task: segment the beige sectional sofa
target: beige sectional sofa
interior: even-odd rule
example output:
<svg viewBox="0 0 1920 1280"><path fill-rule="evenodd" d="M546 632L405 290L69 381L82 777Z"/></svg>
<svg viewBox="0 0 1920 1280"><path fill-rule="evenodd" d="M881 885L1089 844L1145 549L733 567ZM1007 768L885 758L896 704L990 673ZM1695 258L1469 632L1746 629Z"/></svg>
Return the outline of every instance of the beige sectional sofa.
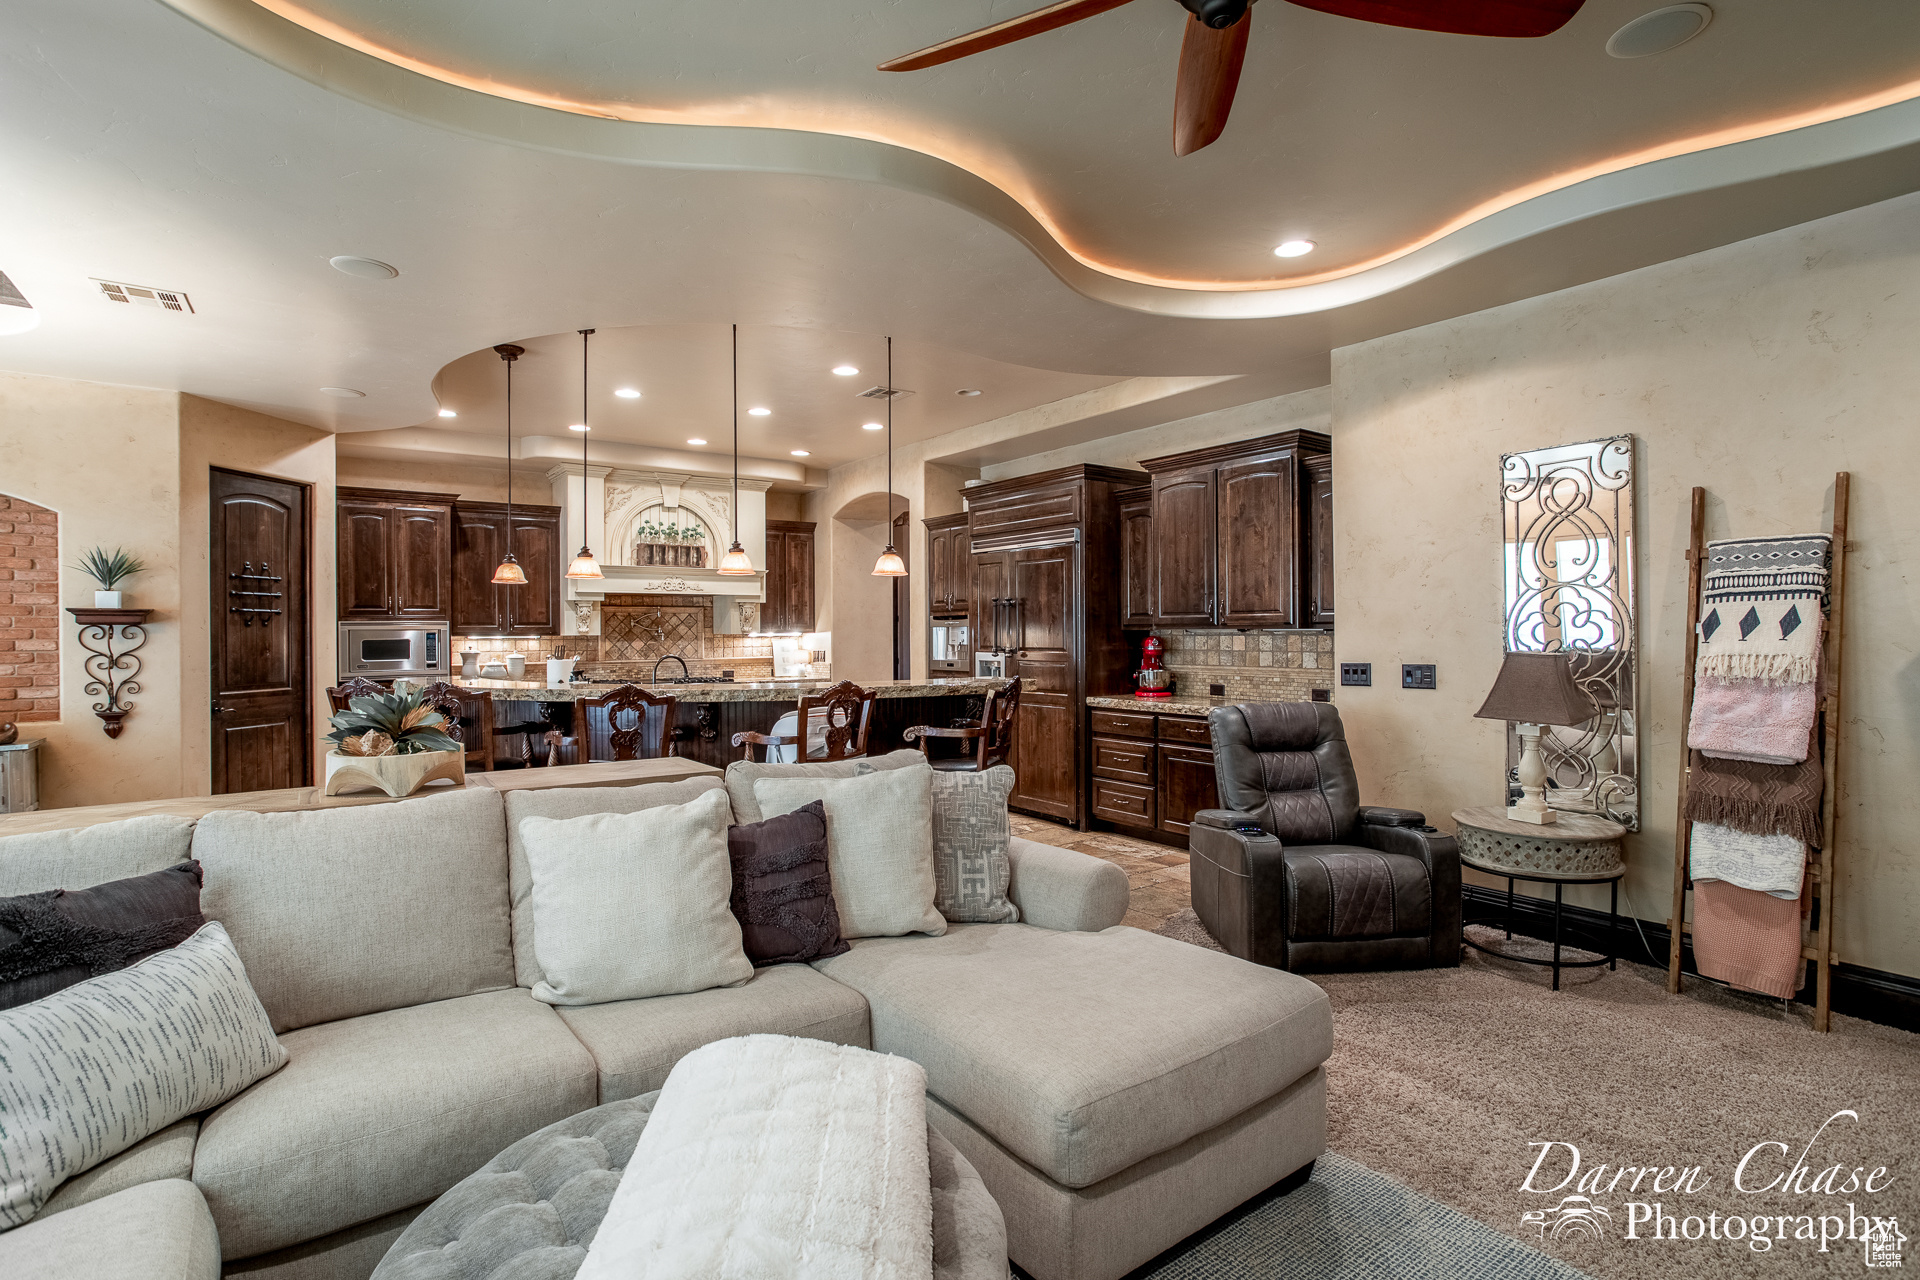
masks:
<svg viewBox="0 0 1920 1280"><path fill-rule="evenodd" d="M752 1032L794 1034L900 1053L927 1067L930 1120L977 1168L1006 1215L1012 1257L1042 1280L1111 1280L1315 1157L1324 1149L1324 1072L1332 1030L1324 995L1298 978L1122 927L1127 881L1110 863L1015 839L1011 892L1023 924L954 926L945 936L862 940L832 961L767 968L742 987L561 1010L536 1001L527 862L509 831L519 817L626 811L686 801L721 782L709 778L643 787L497 793L488 788L365 808L286 814L215 812L197 822L154 818L0 840L0 896L95 884L198 858L204 867L203 913L225 924L289 1056L287 1065L207 1115L180 1123L64 1185L33 1223L0 1236L0 1274L196 1277L223 1274L293 1280L366 1277L404 1226L436 1197L522 1136L589 1107L657 1090L678 1058L712 1040ZM102 1234L134 1233L152 1242L109 1268L75 1263L74 1245Z"/></svg>

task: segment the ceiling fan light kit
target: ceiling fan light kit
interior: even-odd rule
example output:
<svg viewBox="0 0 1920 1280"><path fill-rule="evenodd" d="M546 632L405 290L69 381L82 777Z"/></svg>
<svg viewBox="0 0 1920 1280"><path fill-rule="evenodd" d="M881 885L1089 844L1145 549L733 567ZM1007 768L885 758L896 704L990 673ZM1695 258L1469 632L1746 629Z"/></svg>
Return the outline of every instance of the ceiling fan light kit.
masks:
<svg viewBox="0 0 1920 1280"><path fill-rule="evenodd" d="M1240 79L1250 33L1253 0L1175 0L1188 14L1175 97L1174 150L1183 157L1214 143L1224 131ZM1505 38L1534 38L1555 33L1580 10L1586 0L1287 0L1296 6L1370 23L1444 33ZM1048 32L1112 10L1133 0L1064 0L1029 13L879 64L882 71L902 72L926 69ZM1706 9L1705 5L1681 5L1679 9Z"/></svg>

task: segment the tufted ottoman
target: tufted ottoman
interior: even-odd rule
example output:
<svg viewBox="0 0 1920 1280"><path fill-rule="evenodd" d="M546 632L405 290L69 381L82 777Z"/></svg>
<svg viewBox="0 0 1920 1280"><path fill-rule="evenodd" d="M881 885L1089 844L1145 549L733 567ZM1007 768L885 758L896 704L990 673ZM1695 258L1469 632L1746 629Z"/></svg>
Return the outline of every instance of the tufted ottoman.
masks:
<svg viewBox="0 0 1920 1280"><path fill-rule="evenodd" d="M570 1280L581 1265L659 1095L658 1091L585 1111L526 1136L440 1197L403 1232L373 1273L373 1280ZM1007 1280L1006 1232L1001 1212L972 1166L931 1127L928 1136L932 1188L935 1280Z"/></svg>

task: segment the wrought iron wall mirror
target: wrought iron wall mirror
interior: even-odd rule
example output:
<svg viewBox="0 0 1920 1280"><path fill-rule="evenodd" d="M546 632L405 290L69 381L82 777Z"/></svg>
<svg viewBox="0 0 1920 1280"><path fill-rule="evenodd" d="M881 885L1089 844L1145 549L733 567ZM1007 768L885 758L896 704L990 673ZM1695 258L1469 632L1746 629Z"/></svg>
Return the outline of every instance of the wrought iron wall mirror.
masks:
<svg viewBox="0 0 1920 1280"><path fill-rule="evenodd" d="M1554 809L1600 815L1638 829L1637 720L1635 664L1633 436L1620 437L1505 455L1502 459L1505 652L1569 652L1575 682L1591 697L1601 713L1582 726L1545 728L1539 741L1549 775L1547 800ZM1508 795L1517 796L1518 735L1508 724L1507 773Z"/></svg>

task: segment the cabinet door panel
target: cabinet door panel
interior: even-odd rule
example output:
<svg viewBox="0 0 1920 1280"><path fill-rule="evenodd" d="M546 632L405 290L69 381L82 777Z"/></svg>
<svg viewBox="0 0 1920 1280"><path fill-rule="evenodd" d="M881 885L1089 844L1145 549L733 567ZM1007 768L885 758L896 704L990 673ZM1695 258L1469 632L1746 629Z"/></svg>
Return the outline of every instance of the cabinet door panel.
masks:
<svg viewBox="0 0 1920 1280"><path fill-rule="evenodd" d="M1331 458L1323 455L1306 459L1310 482L1309 497L1310 506L1305 554L1309 578L1307 626L1325 627L1334 625L1333 502Z"/></svg>
<svg viewBox="0 0 1920 1280"><path fill-rule="evenodd" d="M1150 628L1153 624L1154 607L1152 593L1152 507L1149 500L1122 504L1120 510L1123 565L1122 586L1124 597L1122 604L1122 626L1129 628Z"/></svg>
<svg viewBox="0 0 1920 1280"><path fill-rule="evenodd" d="M952 537L948 530L931 530L927 536L928 589L928 607L932 616L945 616L949 610L952 593Z"/></svg>
<svg viewBox="0 0 1920 1280"><path fill-rule="evenodd" d="M1219 599L1216 613L1222 625L1250 627L1298 627L1300 586L1296 566L1299 543L1299 471L1296 457L1290 452L1282 456L1221 467L1218 473L1218 547Z"/></svg>
<svg viewBox="0 0 1920 1280"><path fill-rule="evenodd" d="M1011 807L1068 822L1078 822L1078 784L1075 728L1078 720L1069 694L1030 691L1024 686L1016 720L1015 760L1016 782L1008 801Z"/></svg>
<svg viewBox="0 0 1920 1280"><path fill-rule="evenodd" d="M1158 825L1163 832L1184 836L1188 831L1194 814L1200 810L1219 807L1213 755L1210 749L1162 744L1159 748Z"/></svg>
<svg viewBox="0 0 1920 1280"><path fill-rule="evenodd" d="M1210 469L1155 476L1150 538L1153 549L1152 589L1155 625L1209 625L1214 621L1215 527L1215 472Z"/></svg>
<svg viewBox="0 0 1920 1280"><path fill-rule="evenodd" d="M389 530L390 509L381 505L341 502L338 508L338 603L340 619L386 618L391 610L390 571L392 540Z"/></svg>
<svg viewBox="0 0 1920 1280"><path fill-rule="evenodd" d="M1023 650L1064 651L1074 647L1077 545L1016 551L1011 564L1011 594L1015 601L1013 646Z"/></svg>
<svg viewBox="0 0 1920 1280"><path fill-rule="evenodd" d="M500 594L507 589L493 585L491 578L504 553L504 517L457 507L454 521L452 630L454 635L497 634L505 627Z"/></svg>
<svg viewBox="0 0 1920 1280"><path fill-rule="evenodd" d="M557 514L529 517L515 516L511 531L513 551L528 579L524 585L495 588L503 595L502 608L510 633L518 635L553 635L559 631L561 577L559 518Z"/></svg>
<svg viewBox="0 0 1920 1280"><path fill-rule="evenodd" d="M946 532L948 563L946 615L956 617L965 617L969 614L971 597L970 538L968 527L963 524Z"/></svg>
<svg viewBox="0 0 1920 1280"><path fill-rule="evenodd" d="M398 505L391 508L394 616L399 618L450 619L452 610L450 549L452 544L451 511L445 507Z"/></svg>

